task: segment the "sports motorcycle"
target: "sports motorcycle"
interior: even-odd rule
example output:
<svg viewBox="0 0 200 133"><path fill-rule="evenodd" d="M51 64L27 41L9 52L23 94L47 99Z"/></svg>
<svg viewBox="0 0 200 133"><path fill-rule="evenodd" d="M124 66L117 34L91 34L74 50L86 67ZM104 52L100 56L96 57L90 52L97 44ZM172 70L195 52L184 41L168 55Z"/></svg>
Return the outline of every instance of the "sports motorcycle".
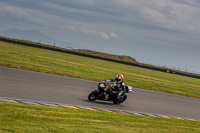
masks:
<svg viewBox="0 0 200 133"><path fill-rule="evenodd" d="M111 101L115 104L119 104L124 102L127 98L127 94L125 93L129 93L132 92L133 87L132 87L128 85L125 86L125 89L121 90L119 90L116 83L112 83L108 82L105 80L104 81L100 81L98 85L98 89L91 92L88 96L88 100L91 101L100 100L107 101Z"/></svg>

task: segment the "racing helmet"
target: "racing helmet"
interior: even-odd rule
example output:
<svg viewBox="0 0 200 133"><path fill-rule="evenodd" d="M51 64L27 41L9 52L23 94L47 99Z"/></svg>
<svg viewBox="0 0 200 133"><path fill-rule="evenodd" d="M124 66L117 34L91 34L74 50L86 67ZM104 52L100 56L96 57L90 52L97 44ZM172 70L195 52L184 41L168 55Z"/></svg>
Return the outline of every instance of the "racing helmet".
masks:
<svg viewBox="0 0 200 133"><path fill-rule="evenodd" d="M123 82L124 77L123 76L122 74L118 74L115 79L117 83L119 83Z"/></svg>

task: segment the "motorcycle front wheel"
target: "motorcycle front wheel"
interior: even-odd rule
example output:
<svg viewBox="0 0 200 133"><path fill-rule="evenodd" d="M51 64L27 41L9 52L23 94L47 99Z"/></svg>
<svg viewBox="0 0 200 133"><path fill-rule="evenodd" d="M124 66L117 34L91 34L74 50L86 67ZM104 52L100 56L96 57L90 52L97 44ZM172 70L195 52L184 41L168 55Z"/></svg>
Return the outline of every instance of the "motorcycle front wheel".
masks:
<svg viewBox="0 0 200 133"><path fill-rule="evenodd" d="M122 101L120 103L124 102L127 98L127 95L125 93L122 97Z"/></svg>
<svg viewBox="0 0 200 133"><path fill-rule="evenodd" d="M115 97L113 100L114 105L115 104L119 104L123 102L127 99L127 95L125 94L123 94L123 95L118 98L119 97Z"/></svg>
<svg viewBox="0 0 200 133"><path fill-rule="evenodd" d="M88 95L88 99L89 101L93 101L97 100L97 98L98 94L96 90L94 91L93 91Z"/></svg>

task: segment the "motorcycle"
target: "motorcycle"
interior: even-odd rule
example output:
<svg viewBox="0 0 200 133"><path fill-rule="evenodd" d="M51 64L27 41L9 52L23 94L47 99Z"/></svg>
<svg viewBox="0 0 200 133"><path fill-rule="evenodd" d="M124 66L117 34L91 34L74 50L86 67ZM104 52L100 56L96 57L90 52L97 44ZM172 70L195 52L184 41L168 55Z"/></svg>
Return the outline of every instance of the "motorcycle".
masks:
<svg viewBox="0 0 200 133"><path fill-rule="evenodd" d="M91 92L88 96L88 100L91 101L100 100L107 101L111 101L115 104L119 104L123 102L127 99L127 94L125 93L129 93L132 92L133 87L132 87L128 85L125 86L125 89L121 90L119 90L116 84L117 83L113 83L107 82L105 79L104 81L100 81L98 85L98 89Z"/></svg>

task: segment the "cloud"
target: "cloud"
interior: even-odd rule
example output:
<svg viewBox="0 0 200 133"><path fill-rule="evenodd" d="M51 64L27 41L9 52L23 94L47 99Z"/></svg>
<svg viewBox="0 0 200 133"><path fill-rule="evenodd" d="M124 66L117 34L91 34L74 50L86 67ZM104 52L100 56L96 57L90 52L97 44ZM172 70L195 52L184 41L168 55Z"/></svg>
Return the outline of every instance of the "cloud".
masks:
<svg viewBox="0 0 200 133"><path fill-rule="evenodd" d="M112 36L110 37L117 38L118 38L118 36L112 31L110 35Z"/></svg>
<svg viewBox="0 0 200 133"><path fill-rule="evenodd" d="M115 32L111 31L110 36L115 39L120 40L122 39L120 38L119 38L117 34Z"/></svg>
<svg viewBox="0 0 200 133"><path fill-rule="evenodd" d="M101 35L103 39L108 40L109 38L109 36L104 32L100 32Z"/></svg>
<svg viewBox="0 0 200 133"><path fill-rule="evenodd" d="M43 14L42 12L35 10L23 8L15 6L3 4L1 5L0 6L1 15L0 13L0 19L2 19L15 22L16 24L16 22L24 24L35 25L46 25L48 21L48 19L43 19L46 18L50 15L46 14Z"/></svg>
<svg viewBox="0 0 200 133"><path fill-rule="evenodd" d="M27 12L21 8L13 6L5 5L1 5L0 8L1 13L1 17L7 17L11 16L9 17L20 18L28 18L29 16Z"/></svg>
<svg viewBox="0 0 200 133"><path fill-rule="evenodd" d="M70 30L74 32L76 32L80 34L80 33L86 35L90 36L94 36L98 37L99 35L102 39L106 40L109 40L110 38L118 40L121 40L116 33L112 31L109 33L104 32L102 31L98 31L93 29L79 28L71 27L66 28L64 29Z"/></svg>
<svg viewBox="0 0 200 133"><path fill-rule="evenodd" d="M89 29L84 28L82 29L81 27L80 31L85 34L90 35L97 35L99 33L97 31Z"/></svg>
<svg viewBox="0 0 200 133"><path fill-rule="evenodd" d="M25 0L21 0L16 2L12 0L12 2L8 0L8 2L4 0L4 3L8 3L19 9L15 9L18 16L20 15L19 10L20 8L25 11L27 9L37 10L44 14L56 17L60 17L64 19L84 23L89 23L93 25L97 25L101 23L112 23L124 26L130 26L138 28L144 29L148 28L149 30L153 29L154 30L159 30L165 32L171 31L174 32L174 29L180 31L194 31L198 32L200 28L194 28L200 26L199 21L200 20L199 13L200 11L199 6L199 2L196 0L191 0L189 1L185 0L181 1L167 0L152 0L148 1L144 0L137 1L127 0L111 0L108 2L104 0L99 1L97 0L76 0L72 1L68 0L50 1L41 0L40 2L31 4ZM26 15L22 11L21 15Z"/></svg>
<svg viewBox="0 0 200 133"><path fill-rule="evenodd" d="M75 32L77 31L75 27L71 27L71 25L69 28L65 28L71 30Z"/></svg>

